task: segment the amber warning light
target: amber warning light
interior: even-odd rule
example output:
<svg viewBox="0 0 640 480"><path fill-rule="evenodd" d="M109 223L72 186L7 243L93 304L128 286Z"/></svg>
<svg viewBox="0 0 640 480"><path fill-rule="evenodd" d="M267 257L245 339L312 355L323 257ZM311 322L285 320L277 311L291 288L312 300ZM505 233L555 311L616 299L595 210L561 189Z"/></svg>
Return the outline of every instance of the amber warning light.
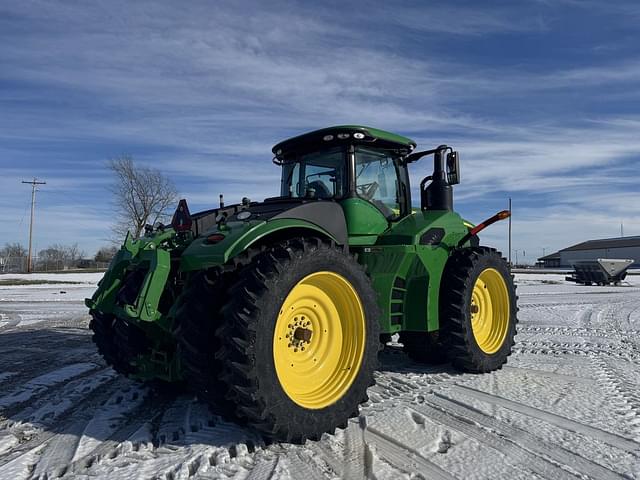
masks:
<svg viewBox="0 0 640 480"><path fill-rule="evenodd" d="M508 210L503 210L472 228L469 231L458 243L458 247L460 247L470 238L494 223L498 221L506 219L511 216L511 212Z"/></svg>
<svg viewBox="0 0 640 480"><path fill-rule="evenodd" d="M171 225L173 229L177 232L181 232L190 230L192 225L192 221L187 203L185 199L181 199L175 212L172 218Z"/></svg>

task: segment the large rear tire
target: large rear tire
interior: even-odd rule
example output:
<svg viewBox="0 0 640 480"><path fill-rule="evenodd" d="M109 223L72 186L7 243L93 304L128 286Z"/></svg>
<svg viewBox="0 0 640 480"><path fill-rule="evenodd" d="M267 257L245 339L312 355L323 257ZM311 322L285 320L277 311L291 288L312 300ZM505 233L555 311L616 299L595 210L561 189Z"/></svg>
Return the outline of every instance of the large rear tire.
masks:
<svg viewBox="0 0 640 480"><path fill-rule="evenodd" d="M513 279L506 261L496 250L485 247L475 247L458 250L454 253L447 264L442 281L440 301L440 318L442 335L447 354L453 365L462 370L472 372L488 372L501 368L511 353L516 333L517 313L517 299Z"/></svg>
<svg viewBox="0 0 640 480"><path fill-rule="evenodd" d="M379 349L379 311L374 290L362 267L350 255L317 239L308 240L300 239L273 247L258 255L243 270L229 291L228 302L221 310L223 322L216 332L220 349L216 355L222 366L219 378L225 389L227 399L235 404L237 415L273 439L299 443L346 425L347 419L358 414L358 405L367 399L366 389L374 383L373 373L377 367L377 356Z"/></svg>

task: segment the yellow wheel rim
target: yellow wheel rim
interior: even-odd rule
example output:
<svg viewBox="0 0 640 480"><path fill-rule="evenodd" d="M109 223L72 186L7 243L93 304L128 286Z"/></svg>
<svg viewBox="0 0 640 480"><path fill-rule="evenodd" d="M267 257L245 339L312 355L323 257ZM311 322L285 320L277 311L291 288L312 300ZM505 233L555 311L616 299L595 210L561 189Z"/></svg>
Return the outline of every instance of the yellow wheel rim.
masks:
<svg viewBox="0 0 640 480"><path fill-rule="evenodd" d="M498 351L503 344L508 331L510 318L510 303L509 294L506 283L502 275L496 269L488 268L481 272L473 287L471 303L471 319L473 335L480 349L485 353L492 354Z"/></svg>
<svg viewBox="0 0 640 480"><path fill-rule="evenodd" d="M277 318L273 340L273 354L276 372L281 386L290 399L300 406L310 409L320 409L333 404L345 395L358 374L364 353L366 332L364 311L359 296L349 281L340 275L327 271L320 271L307 276L294 286L282 304Z"/></svg>

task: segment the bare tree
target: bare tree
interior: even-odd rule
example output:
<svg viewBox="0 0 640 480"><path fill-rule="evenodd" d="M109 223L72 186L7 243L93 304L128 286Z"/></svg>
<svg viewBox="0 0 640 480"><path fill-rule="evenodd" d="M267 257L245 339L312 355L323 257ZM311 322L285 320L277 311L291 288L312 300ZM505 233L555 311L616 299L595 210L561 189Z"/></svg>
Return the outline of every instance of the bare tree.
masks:
<svg viewBox="0 0 640 480"><path fill-rule="evenodd" d="M77 243L71 245L53 244L42 250L38 254L38 260L35 268L46 271L59 270L70 268L76 268L79 260L85 255L84 251L80 250Z"/></svg>
<svg viewBox="0 0 640 480"><path fill-rule="evenodd" d="M76 262L85 256L85 252L79 248L78 244L74 242L74 244L64 247L65 256L70 266L75 266Z"/></svg>
<svg viewBox="0 0 640 480"><path fill-rule="evenodd" d="M15 242L16 243L5 243L4 247L0 249L0 271L23 271L26 267L26 262L27 252L26 248L19 243Z"/></svg>
<svg viewBox="0 0 640 480"><path fill-rule="evenodd" d="M16 243L6 243L4 247L0 251L0 255L8 257L24 257L28 254L26 248L19 243L15 242Z"/></svg>
<svg viewBox="0 0 640 480"><path fill-rule="evenodd" d="M177 191L171 180L156 169L136 166L131 156L122 156L109 161L108 166L115 176L115 182L112 187L118 216L112 230L120 241L128 230L136 237L140 235L146 224L154 224L165 219L169 213L167 209L177 201Z"/></svg>
<svg viewBox="0 0 640 480"><path fill-rule="evenodd" d="M104 246L99 249L94 257L95 262L103 263L107 263L111 261L118 251L117 247L113 246Z"/></svg>
<svg viewBox="0 0 640 480"><path fill-rule="evenodd" d="M65 258L64 246L58 244L54 244L38 252L37 261L35 266L36 270L47 271L52 271L61 270L64 268Z"/></svg>

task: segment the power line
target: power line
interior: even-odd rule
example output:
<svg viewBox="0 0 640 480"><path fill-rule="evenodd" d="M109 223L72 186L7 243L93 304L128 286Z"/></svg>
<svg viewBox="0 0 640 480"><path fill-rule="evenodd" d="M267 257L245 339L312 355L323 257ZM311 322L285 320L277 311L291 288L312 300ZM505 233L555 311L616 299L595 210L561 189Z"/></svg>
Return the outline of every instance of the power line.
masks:
<svg viewBox="0 0 640 480"><path fill-rule="evenodd" d="M35 206L35 200L36 186L46 184L46 182L38 182L35 176L32 181L22 181L23 184L31 184L32 186L31 214L30 220L29 239L28 255L27 266L27 272L30 273L32 272L32 240L33 226Z"/></svg>
<svg viewBox="0 0 640 480"><path fill-rule="evenodd" d="M508 208L509 212L508 225L508 260L509 266L512 266L511 260L512 244L512 200L510 196L508 199Z"/></svg>

